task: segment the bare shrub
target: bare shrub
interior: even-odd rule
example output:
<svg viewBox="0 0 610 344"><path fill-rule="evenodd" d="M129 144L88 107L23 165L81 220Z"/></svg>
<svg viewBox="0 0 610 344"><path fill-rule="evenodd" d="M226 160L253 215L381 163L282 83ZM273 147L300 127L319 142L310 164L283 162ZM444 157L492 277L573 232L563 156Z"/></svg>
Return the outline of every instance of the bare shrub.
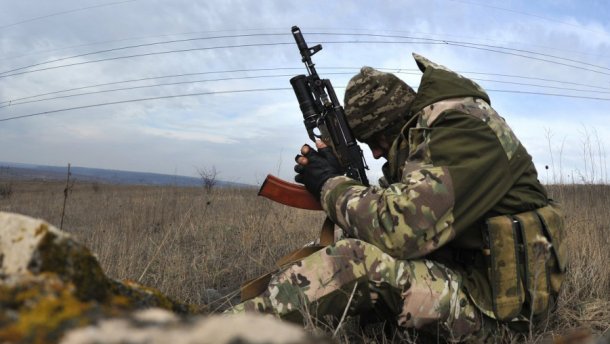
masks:
<svg viewBox="0 0 610 344"><path fill-rule="evenodd" d="M64 221L66 206L68 198L68 197L71 193L74 185L75 180L72 180L72 183L70 183L71 171L70 172L71 166L69 162L68 165L66 177L66 183L65 187L63 191L64 196L62 209L61 213L61 217L59 229L63 229L63 225Z"/></svg>
<svg viewBox="0 0 610 344"><path fill-rule="evenodd" d="M209 194L212 190L218 183L217 177L218 173L214 165L210 168L197 168L197 172L201 179L202 185L205 191Z"/></svg>
<svg viewBox="0 0 610 344"><path fill-rule="evenodd" d="M11 175L11 171L9 167L1 167L0 165L0 182L0 195L0 199L6 199L10 198L13 193L13 185Z"/></svg>
<svg viewBox="0 0 610 344"><path fill-rule="evenodd" d="M13 193L13 186L11 182L3 182L5 183L0 183L0 198L5 199L6 199L10 198Z"/></svg>

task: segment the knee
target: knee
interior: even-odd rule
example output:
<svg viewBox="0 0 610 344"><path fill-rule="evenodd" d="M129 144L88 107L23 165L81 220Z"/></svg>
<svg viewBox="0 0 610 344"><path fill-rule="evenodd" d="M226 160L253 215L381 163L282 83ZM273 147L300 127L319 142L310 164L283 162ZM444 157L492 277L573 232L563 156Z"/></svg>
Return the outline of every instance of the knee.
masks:
<svg viewBox="0 0 610 344"><path fill-rule="evenodd" d="M340 240L329 246L325 249L325 253L331 257L351 260L357 263L364 263L389 259L393 260L390 256L386 254L376 246L359 239L348 238Z"/></svg>
<svg viewBox="0 0 610 344"><path fill-rule="evenodd" d="M345 238L335 242L335 243L327 247L342 249L354 249L357 251L367 251L367 254L373 254L378 255L385 254L380 248L373 244L367 242L360 239L350 238Z"/></svg>
<svg viewBox="0 0 610 344"><path fill-rule="evenodd" d="M334 243L331 245L328 246L330 247L359 247L362 245L366 244L366 243L359 239L349 238L346 238L339 240Z"/></svg>

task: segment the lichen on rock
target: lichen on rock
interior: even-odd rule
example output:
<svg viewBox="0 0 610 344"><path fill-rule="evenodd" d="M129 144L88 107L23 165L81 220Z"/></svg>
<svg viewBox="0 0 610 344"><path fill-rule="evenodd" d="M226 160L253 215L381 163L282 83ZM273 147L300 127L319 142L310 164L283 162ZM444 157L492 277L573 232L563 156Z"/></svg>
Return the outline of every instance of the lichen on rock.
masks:
<svg viewBox="0 0 610 344"><path fill-rule="evenodd" d="M246 344L265 343L332 343L330 339L312 335L295 325L284 323L277 319L262 315L218 316L204 317L205 308L176 302L155 289L144 286L132 281L116 281L106 276L94 255L84 246L65 233L43 221L16 214L0 212L0 343L47 343L78 344L89 343L108 344L131 343L242 343Z"/></svg>
<svg viewBox="0 0 610 344"><path fill-rule="evenodd" d="M43 221L20 215L0 212L0 254L3 258L0 262L0 275L5 275L31 273L35 275L45 272L56 273L59 278L66 282L72 282L76 287L77 296L82 300L103 300L109 295L109 280L104 274L96 259L87 248L74 240L69 234L65 233Z"/></svg>
<svg viewBox="0 0 610 344"><path fill-rule="evenodd" d="M105 318L127 315L134 310L155 307L166 309L183 314L193 314L201 312L200 307L179 303L167 297L157 290L143 286L131 281L120 282L107 277L93 254L84 246L65 233L43 221L12 213L0 212L0 342L48 343L57 342L67 330L91 324Z"/></svg>
<svg viewBox="0 0 610 344"><path fill-rule="evenodd" d="M106 307L99 303L91 301L82 301L76 295L75 284L63 282L56 273L43 273L38 275L28 274L5 276L0 280L0 342L16 342L39 343L56 342L67 329L86 325L108 316L112 316L111 308Z"/></svg>

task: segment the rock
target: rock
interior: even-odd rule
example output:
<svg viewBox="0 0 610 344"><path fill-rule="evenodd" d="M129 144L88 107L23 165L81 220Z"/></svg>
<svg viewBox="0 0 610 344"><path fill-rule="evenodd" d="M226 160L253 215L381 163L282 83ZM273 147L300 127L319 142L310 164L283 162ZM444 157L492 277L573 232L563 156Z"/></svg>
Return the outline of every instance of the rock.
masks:
<svg viewBox="0 0 610 344"><path fill-rule="evenodd" d="M55 274L44 273L39 275L33 275L29 274L6 276L0 280L0 342L21 342L25 343L34 342L56 342L67 329L88 324L120 312L113 312L111 308L100 303L83 301L78 298L74 284L64 282Z"/></svg>
<svg viewBox="0 0 610 344"><path fill-rule="evenodd" d="M130 318L104 320L95 325L71 331L66 335L61 344L157 344L173 343L206 344L228 344L232 343L249 344L297 344L332 343L327 339L321 338L307 333L300 327L279 321L275 318L269 316L255 315L248 315L196 317L183 322L169 312L159 309L152 309L135 313Z"/></svg>
<svg viewBox="0 0 610 344"><path fill-rule="evenodd" d="M184 304L172 300L153 288L149 288L130 281L119 282L105 276L97 260L86 247L77 242L69 235L43 221L16 214L0 212L0 342L56 342L66 330L94 323L107 317L124 315L134 310L153 307L159 307L183 314L192 314L202 312L198 307Z"/></svg>
<svg viewBox="0 0 610 344"><path fill-rule="evenodd" d="M104 274L96 259L87 248L77 243L67 234L43 221L20 215L0 212L0 275L13 275L30 273L35 275L45 272L55 272L62 281L74 283L76 287L75 291L80 299L85 300L95 299L100 300L105 299L108 295L111 283Z"/></svg>
<svg viewBox="0 0 610 344"><path fill-rule="evenodd" d="M146 287L132 281L117 281L105 276L95 256L84 246L65 233L43 221L16 214L0 212L0 343L173 343L329 343L329 339L319 338L306 332L300 327L282 322L270 316L252 315L203 317L204 308L180 303L167 297L155 289ZM215 290L211 289L204 292L208 301L222 299L222 294Z"/></svg>

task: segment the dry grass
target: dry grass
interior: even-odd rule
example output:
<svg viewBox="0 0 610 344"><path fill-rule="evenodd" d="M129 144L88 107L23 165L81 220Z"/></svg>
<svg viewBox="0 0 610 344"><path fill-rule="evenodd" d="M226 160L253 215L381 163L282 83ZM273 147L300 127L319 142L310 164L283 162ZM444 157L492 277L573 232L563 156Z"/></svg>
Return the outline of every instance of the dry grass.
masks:
<svg viewBox="0 0 610 344"><path fill-rule="evenodd" d="M573 329L582 328L589 329L594 333L604 333L610 329L610 264L610 207L610 185L555 185L549 187L550 195L561 202L566 216L567 237L569 257L569 270L556 311L551 316L547 331L562 333L570 333Z"/></svg>
<svg viewBox="0 0 610 344"><path fill-rule="evenodd" d="M207 288L217 289L224 295L236 290L242 281L267 271L279 257L315 238L324 218L323 213L291 209L257 197L255 189L217 189L207 194L200 188L121 186L77 182L69 196L64 223L64 230L76 236L96 253L107 274L114 278L138 280L147 285L152 286L179 300L190 303L205 303ZM569 273L557 308L545 323L541 324L527 341L536 342L584 328L598 334L605 332L610 326L610 251L610 187L599 185L561 185L549 187L552 197L561 202L567 215L567 221L570 262ZM60 222L64 185L59 182L13 182L11 196L0 199L0 210L17 212L44 219L57 226ZM348 334L342 330L338 336L346 341ZM384 337L383 342L396 342Z"/></svg>

